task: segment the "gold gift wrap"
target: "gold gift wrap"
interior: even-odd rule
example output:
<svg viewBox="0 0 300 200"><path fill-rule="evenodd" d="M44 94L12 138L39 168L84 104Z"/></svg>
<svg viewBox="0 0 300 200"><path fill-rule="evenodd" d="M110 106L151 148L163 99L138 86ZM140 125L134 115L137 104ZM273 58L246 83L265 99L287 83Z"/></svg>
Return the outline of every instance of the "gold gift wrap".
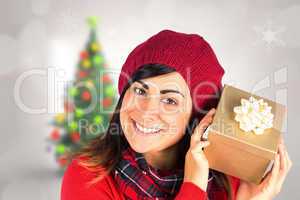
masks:
<svg viewBox="0 0 300 200"><path fill-rule="evenodd" d="M219 103L212 123L205 133L211 144L204 149L204 153L208 160L210 168L239 178L243 180L258 184L259 184L266 173L272 165L278 148L281 130L286 112L286 107L280 104L262 97L255 95L228 85L224 85ZM257 99L262 99L272 107L271 111L274 115L272 128L266 129L262 135L256 135L253 131L249 132L245 132L239 128L239 123L234 120L235 114L233 108L240 105L241 98L247 99L251 96Z"/></svg>

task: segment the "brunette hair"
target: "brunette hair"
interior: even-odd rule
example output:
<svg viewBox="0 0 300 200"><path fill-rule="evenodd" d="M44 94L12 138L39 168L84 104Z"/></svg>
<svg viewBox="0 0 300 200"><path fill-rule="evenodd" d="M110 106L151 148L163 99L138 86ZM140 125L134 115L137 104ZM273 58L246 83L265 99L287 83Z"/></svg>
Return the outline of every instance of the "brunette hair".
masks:
<svg viewBox="0 0 300 200"><path fill-rule="evenodd" d="M177 71L173 68L165 65L153 63L155 64L147 64L139 68L133 75L121 93L118 101L109 123L107 130L92 140L75 152L70 152L67 157L70 163L75 158L85 158L83 159L78 159L79 165L98 175L88 183L94 184L113 171L121 158L121 153L123 149L127 148L129 144L124 135L120 122L120 110L125 93L132 83L142 79L170 73ZM189 148L190 141L190 137L196 127L204 115L199 113L191 116L183 138L179 142L179 161L183 161L178 166L184 167L185 155ZM220 172L210 169L214 177L214 180L219 187L225 189L228 199L232 199L232 190L230 182L227 176Z"/></svg>

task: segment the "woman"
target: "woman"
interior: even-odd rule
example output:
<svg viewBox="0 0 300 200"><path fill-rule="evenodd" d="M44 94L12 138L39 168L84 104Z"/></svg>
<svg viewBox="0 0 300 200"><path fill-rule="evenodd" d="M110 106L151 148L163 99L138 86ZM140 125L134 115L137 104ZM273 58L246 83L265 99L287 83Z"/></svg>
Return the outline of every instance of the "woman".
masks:
<svg viewBox="0 0 300 200"><path fill-rule="evenodd" d="M237 178L210 169L202 149L209 145L209 141L204 141L201 137L205 129L212 121L217 103L222 89L221 81L224 73L211 47L201 36L194 34L186 34L167 30L158 33L136 47L129 55L123 66L119 79L118 86L120 97L106 133L101 135L80 151L71 156L72 160L65 173L62 184L61 200L128 199L215 199L239 199L243 200L254 199L271 199L278 194L285 178L291 166L291 162L285 147L281 144L272 170L264 179L260 185L256 185L242 181Z"/></svg>

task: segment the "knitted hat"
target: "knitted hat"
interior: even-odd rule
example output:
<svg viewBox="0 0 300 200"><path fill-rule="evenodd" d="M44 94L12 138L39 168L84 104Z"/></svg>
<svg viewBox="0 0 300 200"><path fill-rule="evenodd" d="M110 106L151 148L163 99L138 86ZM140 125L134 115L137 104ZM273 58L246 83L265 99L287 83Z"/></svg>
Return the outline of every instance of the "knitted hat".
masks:
<svg viewBox="0 0 300 200"><path fill-rule="evenodd" d="M122 67L118 83L118 90L120 95L123 89L130 79L130 78L137 69L145 64L163 64L173 68L179 73L180 73L185 80L190 90L193 104L193 114L195 111L203 113L212 107L216 107L222 87L222 78L224 71L219 63L213 50L209 44L204 39L204 38L196 34L189 34L177 32L169 30L163 30L156 34L137 46L128 56Z"/></svg>

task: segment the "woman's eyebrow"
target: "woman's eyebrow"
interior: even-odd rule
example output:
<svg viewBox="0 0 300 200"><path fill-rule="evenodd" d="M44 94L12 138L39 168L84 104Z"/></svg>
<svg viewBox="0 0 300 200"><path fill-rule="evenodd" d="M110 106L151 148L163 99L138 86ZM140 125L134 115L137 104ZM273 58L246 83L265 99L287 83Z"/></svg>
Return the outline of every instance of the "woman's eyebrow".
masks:
<svg viewBox="0 0 300 200"><path fill-rule="evenodd" d="M149 89L149 86L145 83L142 81L138 80L135 82L141 83L139 84L143 84L142 85L145 89Z"/></svg>
<svg viewBox="0 0 300 200"><path fill-rule="evenodd" d="M184 97L184 95L180 92L176 90L170 89L164 89L166 90L161 90L160 93L162 94L171 93L169 92L177 93ZM135 81L141 84L142 84L142 85L145 89L149 89L149 86L147 84L140 80Z"/></svg>
<svg viewBox="0 0 300 200"><path fill-rule="evenodd" d="M164 89L166 90L161 90L160 93L163 94L171 92L180 94L183 98L185 96L180 92L176 90L168 89Z"/></svg>

